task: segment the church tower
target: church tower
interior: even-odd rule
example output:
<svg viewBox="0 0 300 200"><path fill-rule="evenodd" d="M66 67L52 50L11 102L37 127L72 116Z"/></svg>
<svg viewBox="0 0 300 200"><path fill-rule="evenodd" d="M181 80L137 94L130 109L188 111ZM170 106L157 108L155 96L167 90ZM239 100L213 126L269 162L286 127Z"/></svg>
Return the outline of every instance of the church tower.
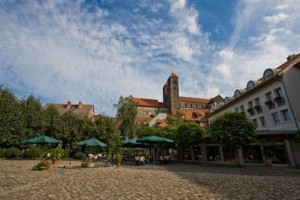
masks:
<svg viewBox="0 0 300 200"><path fill-rule="evenodd" d="M172 72L166 83L163 87L163 100L167 107L169 112L171 113L175 113L179 106L179 91L178 76L174 73Z"/></svg>

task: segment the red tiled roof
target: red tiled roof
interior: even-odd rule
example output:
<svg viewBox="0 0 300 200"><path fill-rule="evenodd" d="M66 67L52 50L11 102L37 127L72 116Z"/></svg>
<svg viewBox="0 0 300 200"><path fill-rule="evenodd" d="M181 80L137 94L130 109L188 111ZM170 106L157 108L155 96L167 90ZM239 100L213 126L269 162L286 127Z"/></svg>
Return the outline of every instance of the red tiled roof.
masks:
<svg viewBox="0 0 300 200"><path fill-rule="evenodd" d="M188 109L180 109L176 111L178 112L176 113L178 113L185 116L185 120L190 121L207 121L208 109L200 109L202 110L196 109L192 110ZM201 115L201 118L197 118L193 115L196 114Z"/></svg>
<svg viewBox="0 0 300 200"><path fill-rule="evenodd" d="M189 102L204 103L208 103L209 101L209 99L201 98L188 97L184 97L180 96L179 99L180 101Z"/></svg>
<svg viewBox="0 0 300 200"><path fill-rule="evenodd" d="M158 119L156 122L157 126L160 127L166 127L168 125L166 121L164 120Z"/></svg>
<svg viewBox="0 0 300 200"><path fill-rule="evenodd" d="M138 98L134 98L134 99L138 104L140 106L155 107L159 107L159 103L157 99L150 99Z"/></svg>
<svg viewBox="0 0 300 200"><path fill-rule="evenodd" d="M166 108L166 105L162 102L160 102L156 99L149 99L139 98L135 98L133 99L137 102L139 106L152 107Z"/></svg>

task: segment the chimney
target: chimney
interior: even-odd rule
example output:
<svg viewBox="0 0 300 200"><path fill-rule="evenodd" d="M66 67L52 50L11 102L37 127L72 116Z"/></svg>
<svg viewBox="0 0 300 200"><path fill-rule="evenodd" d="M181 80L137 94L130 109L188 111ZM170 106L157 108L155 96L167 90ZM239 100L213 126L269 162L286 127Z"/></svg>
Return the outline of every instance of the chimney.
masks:
<svg viewBox="0 0 300 200"><path fill-rule="evenodd" d="M82 102L80 101L79 100L78 109L81 109L82 107Z"/></svg>
<svg viewBox="0 0 300 200"><path fill-rule="evenodd" d="M71 103L72 102L68 101L66 107L67 109L71 108Z"/></svg>
<svg viewBox="0 0 300 200"><path fill-rule="evenodd" d="M296 56L296 54L291 54L293 55L289 55L287 58L288 61Z"/></svg>

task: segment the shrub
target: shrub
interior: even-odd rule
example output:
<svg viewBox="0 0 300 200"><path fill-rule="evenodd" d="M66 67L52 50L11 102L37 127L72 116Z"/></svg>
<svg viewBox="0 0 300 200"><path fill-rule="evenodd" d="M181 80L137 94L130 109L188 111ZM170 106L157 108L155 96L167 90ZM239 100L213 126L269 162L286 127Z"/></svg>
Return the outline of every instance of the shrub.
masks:
<svg viewBox="0 0 300 200"><path fill-rule="evenodd" d="M22 156L25 158L31 158L29 159L34 158L40 158L43 154L44 151L40 148L34 147L32 148L31 148L27 150L24 152L23 152Z"/></svg>
<svg viewBox="0 0 300 200"><path fill-rule="evenodd" d="M74 158L76 159L80 159L80 160L84 158L85 156L85 154L81 152L77 152L76 154L75 152Z"/></svg>
<svg viewBox="0 0 300 200"><path fill-rule="evenodd" d="M70 152L67 150L63 150L63 152L62 159L67 158L69 158Z"/></svg>
<svg viewBox="0 0 300 200"><path fill-rule="evenodd" d="M19 158L21 154L21 150L17 149L19 148L12 147L8 149L7 148L4 154L5 158Z"/></svg>
<svg viewBox="0 0 300 200"><path fill-rule="evenodd" d="M0 158L4 158L5 154L4 156L5 152L5 149L0 148Z"/></svg>
<svg viewBox="0 0 300 200"><path fill-rule="evenodd" d="M62 158L64 158L65 150L60 147L58 147L56 148L52 150L51 150L50 154L51 152L51 156L53 160L58 160Z"/></svg>

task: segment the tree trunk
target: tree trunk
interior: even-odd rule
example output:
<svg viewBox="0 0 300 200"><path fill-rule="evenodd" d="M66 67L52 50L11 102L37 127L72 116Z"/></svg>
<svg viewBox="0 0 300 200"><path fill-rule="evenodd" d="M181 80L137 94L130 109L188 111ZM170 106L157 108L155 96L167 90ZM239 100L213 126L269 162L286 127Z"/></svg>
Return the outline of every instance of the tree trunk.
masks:
<svg viewBox="0 0 300 200"><path fill-rule="evenodd" d="M242 149L237 147L236 147L234 151L235 153L236 162L237 166L243 166L244 165L243 154Z"/></svg>
<svg viewBox="0 0 300 200"><path fill-rule="evenodd" d="M194 161L195 161L194 150L193 146L190 146L191 154L191 160Z"/></svg>

